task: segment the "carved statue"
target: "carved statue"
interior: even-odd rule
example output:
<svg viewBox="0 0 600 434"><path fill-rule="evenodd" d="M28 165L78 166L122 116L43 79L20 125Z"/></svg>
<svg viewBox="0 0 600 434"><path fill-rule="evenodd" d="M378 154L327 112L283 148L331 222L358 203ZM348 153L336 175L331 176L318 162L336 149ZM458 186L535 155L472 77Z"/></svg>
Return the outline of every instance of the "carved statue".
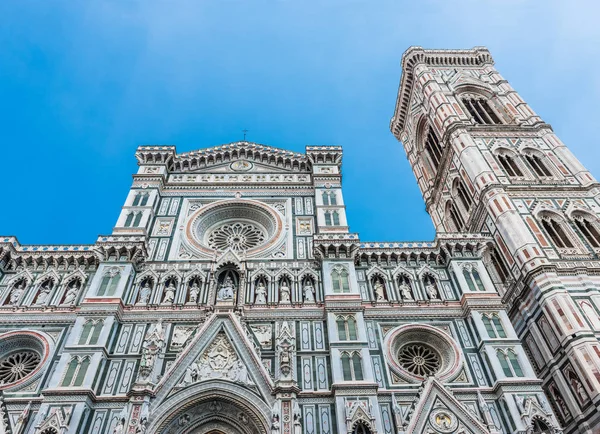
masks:
<svg viewBox="0 0 600 434"><path fill-rule="evenodd" d="M15 305L19 302L25 290L25 285L21 282L22 283L18 286L13 287L10 293L10 304L14 306Z"/></svg>
<svg viewBox="0 0 600 434"><path fill-rule="evenodd" d="M172 280L171 280L166 288L165 287L164 293L164 297L162 301L162 303L167 304L173 303L173 302L175 298L176 288Z"/></svg>
<svg viewBox="0 0 600 434"><path fill-rule="evenodd" d="M405 282L403 282L400 286L400 291L404 300L413 300L412 292L410 286Z"/></svg>
<svg viewBox="0 0 600 434"><path fill-rule="evenodd" d="M304 301L308 303L311 303L315 301L315 292L310 279L307 279L303 289L304 297Z"/></svg>
<svg viewBox="0 0 600 434"><path fill-rule="evenodd" d="M576 393L579 399L582 403L587 401L588 399L587 393L584 388L582 384L574 375L570 375L569 378L572 388Z"/></svg>
<svg viewBox="0 0 600 434"><path fill-rule="evenodd" d="M228 275L225 280L219 289L217 295L217 300L222 301L233 300L234 296L234 287L232 279Z"/></svg>
<svg viewBox="0 0 600 434"><path fill-rule="evenodd" d="M301 413L300 408L297 402L298 401L294 401L293 412L293 430L294 434L302 434Z"/></svg>
<svg viewBox="0 0 600 434"><path fill-rule="evenodd" d="M152 327L147 332L142 345L142 354L138 376L138 380L148 380L150 377L154 368L157 356L163 347L165 342L165 332L162 323L162 318L159 318L158 322Z"/></svg>
<svg viewBox="0 0 600 434"><path fill-rule="evenodd" d="M40 290L40 291L34 304L37 305L43 305L46 303L49 296L51 289L50 284L48 281Z"/></svg>
<svg viewBox="0 0 600 434"><path fill-rule="evenodd" d="M256 289L256 293L255 304L266 304L266 296L267 292L264 283L260 281L257 288Z"/></svg>
<svg viewBox="0 0 600 434"><path fill-rule="evenodd" d="M72 283L72 284L67 291L63 302L62 305L69 305L73 303L74 303L79 291L79 286L77 282L76 281Z"/></svg>
<svg viewBox="0 0 600 434"><path fill-rule="evenodd" d="M190 288L189 293L189 301L192 303L197 303L200 290L200 289L196 280L194 282Z"/></svg>
<svg viewBox="0 0 600 434"><path fill-rule="evenodd" d="M374 291L376 298L377 301L384 301L385 299L385 291L384 286L381 282L380 280L376 280L374 286Z"/></svg>
<svg viewBox="0 0 600 434"><path fill-rule="evenodd" d="M425 286L425 288L431 300L437 300L439 299L438 294L438 292L434 282L433 281L429 281Z"/></svg>
<svg viewBox="0 0 600 434"><path fill-rule="evenodd" d="M241 360L237 360L231 368L228 374L228 376L232 381L244 384L245 385L253 385L253 383L249 376L248 370L245 364Z"/></svg>
<svg viewBox="0 0 600 434"><path fill-rule="evenodd" d="M283 303L289 303L291 299L291 294L290 289L285 280L281 282L280 287L280 301Z"/></svg>
<svg viewBox="0 0 600 434"><path fill-rule="evenodd" d="M124 428L125 422L125 418L121 418L115 427L113 431L113 434L123 434L125 431L125 426Z"/></svg>
<svg viewBox="0 0 600 434"><path fill-rule="evenodd" d="M152 290L147 280L144 285L141 289L139 295L138 304L147 304L149 300Z"/></svg>

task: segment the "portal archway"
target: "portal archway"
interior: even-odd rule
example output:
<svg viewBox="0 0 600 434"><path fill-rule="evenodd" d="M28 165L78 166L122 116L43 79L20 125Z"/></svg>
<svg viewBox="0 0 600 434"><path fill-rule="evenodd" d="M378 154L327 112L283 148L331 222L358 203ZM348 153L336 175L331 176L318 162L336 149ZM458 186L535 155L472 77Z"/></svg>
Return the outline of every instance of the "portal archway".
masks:
<svg viewBox="0 0 600 434"><path fill-rule="evenodd" d="M258 394L248 389L224 380L216 379L195 384L178 391L163 402L151 412L148 432L154 434L267 434L269 430L269 422L271 405L263 400Z"/></svg>

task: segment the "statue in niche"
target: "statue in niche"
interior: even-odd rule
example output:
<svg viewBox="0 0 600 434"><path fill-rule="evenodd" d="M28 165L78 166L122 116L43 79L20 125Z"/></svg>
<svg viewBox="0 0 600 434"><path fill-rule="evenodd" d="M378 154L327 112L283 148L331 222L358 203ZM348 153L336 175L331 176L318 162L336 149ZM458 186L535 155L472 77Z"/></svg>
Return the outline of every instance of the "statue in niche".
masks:
<svg viewBox="0 0 600 434"><path fill-rule="evenodd" d="M439 298L438 291L433 278L429 276L428 275L425 279L425 289L431 301L432 300L439 300Z"/></svg>
<svg viewBox="0 0 600 434"><path fill-rule="evenodd" d="M308 303L311 303L315 301L315 292L314 288L310 279L307 279L303 288L304 297L304 301Z"/></svg>
<svg viewBox="0 0 600 434"><path fill-rule="evenodd" d="M291 297L291 293L290 289L285 280L281 280L283 281L280 284L280 301L283 303L290 303Z"/></svg>
<svg viewBox="0 0 600 434"><path fill-rule="evenodd" d="M218 291L217 296L217 301L224 301L233 300L234 296L234 285L232 280L230 276L227 276Z"/></svg>
<svg viewBox="0 0 600 434"><path fill-rule="evenodd" d="M384 286L380 280L376 279L373 287L375 295L377 301L385 301L385 291Z"/></svg>
<svg viewBox="0 0 600 434"><path fill-rule="evenodd" d="M17 286L13 287L10 293L9 300L11 305L17 305L21 298L25 290L25 286L23 282L22 282Z"/></svg>
<svg viewBox="0 0 600 434"><path fill-rule="evenodd" d="M138 380L149 380L153 370L157 356L163 347L165 342L165 332L162 323L162 318L159 318L158 322L153 326L150 327L144 339L142 346L142 354L139 372L138 373Z"/></svg>
<svg viewBox="0 0 600 434"><path fill-rule="evenodd" d="M195 279L189 291L189 299L190 303L197 303L200 290L198 283Z"/></svg>
<svg viewBox="0 0 600 434"><path fill-rule="evenodd" d="M297 401L294 401L293 412L293 433L296 434L302 434L301 413L301 411Z"/></svg>
<svg viewBox="0 0 600 434"><path fill-rule="evenodd" d="M146 304L150 301L149 300L152 290L150 286L148 281L146 281L144 285L141 289L139 295L138 304Z"/></svg>
<svg viewBox="0 0 600 434"><path fill-rule="evenodd" d="M51 287L50 282L45 282L47 283L43 286L42 286L34 304L37 305L43 305L47 302L51 289Z"/></svg>
<svg viewBox="0 0 600 434"><path fill-rule="evenodd" d="M406 300L413 300L412 292L409 284L404 281L403 280L399 288L403 299Z"/></svg>
<svg viewBox="0 0 600 434"><path fill-rule="evenodd" d="M265 286L263 282L261 281L260 280L256 289L256 293L255 304L266 304L266 299L267 291Z"/></svg>
<svg viewBox="0 0 600 434"><path fill-rule="evenodd" d="M163 304L172 304L175 298L176 288L172 280L170 280L168 286L165 288L164 293L164 297L162 301Z"/></svg>
<svg viewBox="0 0 600 434"><path fill-rule="evenodd" d="M67 291L63 302L62 305L69 305L73 304L78 294L79 290L79 285L77 281L73 281L71 285Z"/></svg>

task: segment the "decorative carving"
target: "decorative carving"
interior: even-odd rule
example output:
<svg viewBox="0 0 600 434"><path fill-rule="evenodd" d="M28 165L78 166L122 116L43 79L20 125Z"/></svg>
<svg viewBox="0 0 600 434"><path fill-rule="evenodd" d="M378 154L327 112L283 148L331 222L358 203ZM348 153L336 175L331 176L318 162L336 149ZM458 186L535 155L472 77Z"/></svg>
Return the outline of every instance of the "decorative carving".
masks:
<svg viewBox="0 0 600 434"><path fill-rule="evenodd" d="M286 304L290 303L291 299L291 291L289 285L288 287L287 278L286 280L285 278L281 280L279 289L280 291L280 302Z"/></svg>
<svg viewBox="0 0 600 434"><path fill-rule="evenodd" d="M69 306L74 304L79 292L81 284L78 280L74 280L68 288L68 289L64 297L64 301L60 304L64 306Z"/></svg>
<svg viewBox="0 0 600 434"><path fill-rule="evenodd" d="M256 294L255 300L255 304L259 305L263 305L267 302L266 298L267 292L266 288L262 280L259 280L258 285L255 290Z"/></svg>
<svg viewBox="0 0 600 434"><path fill-rule="evenodd" d="M162 323L162 318L159 318L158 322L153 326L150 327L144 339L142 346L142 354L140 366L138 374L137 382L148 382L152 380L151 376L155 365L156 359L164 346L165 338L165 332Z"/></svg>
<svg viewBox="0 0 600 434"><path fill-rule="evenodd" d="M172 304L175 298L176 290L176 288L173 282L173 279L170 279L167 284L164 290L164 296L162 302L164 304Z"/></svg>
<svg viewBox="0 0 600 434"><path fill-rule="evenodd" d="M184 348L189 339L193 334L195 332L196 328L192 326L175 326L172 339L170 348L173 350L179 350Z"/></svg>
<svg viewBox="0 0 600 434"><path fill-rule="evenodd" d="M295 339L294 334L287 321L283 321L279 329L279 334L277 340L277 354L279 362L279 380L292 380L293 368L293 362L295 347Z"/></svg>
<svg viewBox="0 0 600 434"><path fill-rule="evenodd" d="M22 280L21 282L13 287L11 291L9 296L10 302L11 305L15 306L19 303L22 296L26 288L25 289L25 285Z"/></svg>
<svg viewBox="0 0 600 434"><path fill-rule="evenodd" d="M140 291L137 304L143 305L148 304L148 302L152 292L152 288L151 288L148 280L147 279L144 285L140 290Z"/></svg>
<svg viewBox="0 0 600 434"><path fill-rule="evenodd" d="M309 303L314 303L315 301L315 291L310 278L307 278L304 285L303 290L304 298L304 302Z"/></svg>
<svg viewBox="0 0 600 434"><path fill-rule="evenodd" d="M217 301L226 301L233 300L234 298L235 289L234 284L230 276L227 276L224 281L221 285L217 293Z"/></svg>

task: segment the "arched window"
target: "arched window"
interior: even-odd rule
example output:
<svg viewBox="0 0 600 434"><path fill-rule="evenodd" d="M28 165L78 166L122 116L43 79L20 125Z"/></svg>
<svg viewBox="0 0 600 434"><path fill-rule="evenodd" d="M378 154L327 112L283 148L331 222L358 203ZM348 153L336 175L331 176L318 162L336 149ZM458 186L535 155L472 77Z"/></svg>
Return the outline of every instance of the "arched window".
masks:
<svg viewBox="0 0 600 434"><path fill-rule="evenodd" d="M328 205L332 206L333 205L337 205L337 200L335 191L325 190L327 191L323 191L322 195L323 203L324 205Z"/></svg>
<svg viewBox="0 0 600 434"><path fill-rule="evenodd" d="M124 226L125 227L131 227L134 217L134 213L132 212L127 215L126 220Z"/></svg>
<svg viewBox="0 0 600 434"><path fill-rule="evenodd" d="M334 269L331 274L332 280L333 291L336 293L346 293L350 292L349 283L349 277L348 272L344 267L340 267Z"/></svg>
<svg viewBox="0 0 600 434"><path fill-rule="evenodd" d="M89 321L86 321L83 327L82 332L80 336L78 344L81 345L87 345L90 334L94 327L94 324L92 320L87 320Z"/></svg>
<svg viewBox="0 0 600 434"><path fill-rule="evenodd" d="M587 301L581 301L579 303L585 315L589 320L592 325L593 329L600 330L600 318L597 312L591 304Z"/></svg>
<svg viewBox="0 0 600 434"><path fill-rule="evenodd" d="M352 357L352 363L354 380L359 381L363 381L362 361L360 356L359 353L355 352Z"/></svg>
<svg viewBox="0 0 600 434"><path fill-rule="evenodd" d="M463 268L463 275L466 281L468 286L471 291L484 291L486 290L479 273L477 269L474 265L468 265Z"/></svg>
<svg viewBox="0 0 600 434"><path fill-rule="evenodd" d="M101 320L95 321L87 320L84 325L78 343L80 345L96 345L103 327L103 321Z"/></svg>
<svg viewBox="0 0 600 434"><path fill-rule="evenodd" d="M104 275L101 281L100 286L97 293L97 296L111 296L115 294L117 286L119 282L120 278L120 273L116 272L109 272Z"/></svg>
<svg viewBox="0 0 600 434"><path fill-rule="evenodd" d="M497 158L500 164L507 174L507 175L512 177L523 176L523 173L520 168L516 162L515 157L505 152L503 153L497 154Z"/></svg>
<svg viewBox="0 0 600 434"><path fill-rule="evenodd" d="M364 380L362 366L362 361L359 352L354 352L351 354L347 352L343 352L341 358L342 365L342 369L344 381L360 381Z"/></svg>
<svg viewBox="0 0 600 434"><path fill-rule="evenodd" d="M489 258L493 266L497 276L500 280L500 283L506 284L510 278L510 273L508 269L505 264L503 259L495 248L492 247L489 252Z"/></svg>
<svg viewBox="0 0 600 434"><path fill-rule="evenodd" d="M443 155L443 150L441 145L436 135L431 128L429 128L427 134L425 141L424 148L428 155L432 164L434 170L437 170L441 162Z"/></svg>
<svg viewBox="0 0 600 434"><path fill-rule="evenodd" d="M552 172L549 169L544 162L542 157L536 153L528 152L524 154L525 159L529 165L538 176L543 177L548 177L552 176Z"/></svg>
<svg viewBox="0 0 600 434"><path fill-rule="evenodd" d="M460 201L465 210L465 211L469 211L471 207L472 203L472 199L468 192L462 179L458 178L454 182L453 191L454 189L454 194Z"/></svg>
<svg viewBox="0 0 600 434"><path fill-rule="evenodd" d="M505 338L507 337L501 321L497 314L492 314L490 315L483 315L482 318L483 323L490 338Z"/></svg>
<svg viewBox="0 0 600 434"><path fill-rule="evenodd" d="M352 434L372 434L371 430L364 422L360 421L355 425L353 429Z"/></svg>
<svg viewBox="0 0 600 434"><path fill-rule="evenodd" d="M446 224L445 227L447 231L460 231L464 227L464 223L463 216L458 211L456 206L454 202L448 201L446 205L446 210L445 214L449 224Z"/></svg>
<svg viewBox="0 0 600 434"><path fill-rule="evenodd" d="M550 428L545 422L536 417L536 418L533 419L532 425L533 429L532 433L535 434L551 434L555 431Z"/></svg>
<svg viewBox="0 0 600 434"><path fill-rule="evenodd" d="M341 224L340 223L339 212L337 211L333 211L332 215L333 219L333 225L337 226Z"/></svg>
<svg viewBox="0 0 600 434"><path fill-rule="evenodd" d="M504 351L497 349L497 356L502 369L506 377L523 377L524 375L519 363L518 358L515 352L511 349Z"/></svg>
<svg viewBox="0 0 600 434"><path fill-rule="evenodd" d="M588 243L595 248L600 248L600 232L598 229L597 222L595 218L591 218L591 216L587 216L583 214L574 214L573 217L575 225Z"/></svg>
<svg viewBox="0 0 600 434"><path fill-rule="evenodd" d="M356 321L354 316L342 317L344 316L338 316L336 321L338 330L338 335L340 340L357 340L357 332Z"/></svg>
<svg viewBox="0 0 600 434"><path fill-rule="evenodd" d="M132 206L138 206L140 203L141 197L141 193L136 193L133 201Z"/></svg>
<svg viewBox="0 0 600 434"><path fill-rule="evenodd" d="M148 193L144 193L142 196L141 202L140 205L142 206L146 206L148 202L149 198L149 194Z"/></svg>
<svg viewBox="0 0 600 434"><path fill-rule="evenodd" d="M143 213L139 212L135 215L135 218L133 224L134 227L139 227L142 218L142 214Z"/></svg>
<svg viewBox="0 0 600 434"><path fill-rule="evenodd" d="M574 246L572 241L568 236L562 223L558 217L552 215L546 214L541 217L541 222L542 226L556 247L561 248L573 248Z"/></svg>
<svg viewBox="0 0 600 434"><path fill-rule="evenodd" d="M64 377L61 384L62 387L79 387L83 384L90 362L90 358L88 356L81 358L77 357L73 357L70 362L68 366Z"/></svg>
<svg viewBox="0 0 600 434"><path fill-rule="evenodd" d="M484 125L493 125L502 124L502 122L491 106L488 100L483 97L477 96L466 96L461 99L464 105L477 124Z"/></svg>

